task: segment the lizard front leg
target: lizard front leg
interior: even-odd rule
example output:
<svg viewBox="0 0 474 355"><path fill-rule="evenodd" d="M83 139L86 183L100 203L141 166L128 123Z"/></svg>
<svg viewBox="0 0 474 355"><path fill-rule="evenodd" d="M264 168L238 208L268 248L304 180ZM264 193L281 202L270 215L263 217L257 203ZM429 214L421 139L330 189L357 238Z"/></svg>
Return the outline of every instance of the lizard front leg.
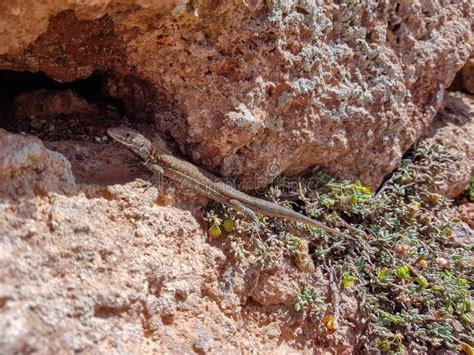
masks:
<svg viewBox="0 0 474 355"><path fill-rule="evenodd" d="M143 183L142 187L146 188L144 189L149 189L149 188L158 184L161 182L164 174L164 169L160 166L156 164L145 162L144 164L152 173L151 177L147 181Z"/></svg>
<svg viewBox="0 0 474 355"><path fill-rule="evenodd" d="M156 164L147 164L148 169L152 171L152 177L150 178L150 182L154 185L155 185L162 181L162 179L164 175L164 168Z"/></svg>
<svg viewBox="0 0 474 355"><path fill-rule="evenodd" d="M259 230L259 221L255 213L249 208L244 205L239 201L235 199L231 199L227 201L226 202L226 203L243 213L246 217L252 220L254 229L257 233Z"/></svg>

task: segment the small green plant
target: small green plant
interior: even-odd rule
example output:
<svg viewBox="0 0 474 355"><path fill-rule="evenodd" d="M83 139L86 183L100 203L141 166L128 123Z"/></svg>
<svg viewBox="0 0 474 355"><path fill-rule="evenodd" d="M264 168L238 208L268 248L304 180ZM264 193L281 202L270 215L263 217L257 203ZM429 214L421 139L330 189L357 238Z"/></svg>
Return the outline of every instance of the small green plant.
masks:
<svg viewBox="0 0 474 355"><path fill-rule="evenodd" d="M391 177L374 196L362 184L349 182L337 183L318 174L319 187L325 193L315 193L304 197L308 214L326 217L325 221L348 225L363 233L349 242L321 235L312 244L321 264L329 258L341 275L342 288L352 287L362 300L369 322L366 334L368 340L364 345L366 352L426 352L438 348L458 350L472 348L474 331L472 306L473 302L474 268L469 264L471 248L454 245L452 235L453 227L457 220L449 213L450 202L436 191L446 180L442 172L457 158L444 148L434 145L423 145L410 152ZM357 233L352 229L352 236Z"/></svg>
<svg viewBox="0 0 474 355"><path fill-rule="evenodd" d="M308 243L305 239L299 238L291 234L287 234L285 237L285 243L289 251L294 252L299 252L303 251L303 252L308 250Z"/></svg>
<svg viewBox="0 0 474 355"><path fill-rule="evenodd" d="M396 276L400 279L410 279L410 271L407 265L403 265L394 270L394 275Z"/></svg>
<svg viewBox="0 0 474 355"><path fill-rule="evenodd" d="M314 288L306 285L302 285L300 289L300 296L299 296L295 305L295 310L298 312L310 309L312 305L316 302L318 298L318 294Z"/></svg>
<svg viewBox="0 0 474 355"><path fill-rule="evenodd" d="M210 226L208 230L209 235L212 237L219 237L222 233L221 227L222 221L222 219L212 210L211 210L205 215L205 220L209 222Z"/></svg>
<svg viewBox="0 0 474 355"><path fill-rule="evenodd" d="M212 237L218 237L222 234L223 230L228 233L234 231L235 227L235 222L228 210L224 205L219 205L221 206L216 206L220 209L222 213L215 212L212 208L205 214L204 219L209 223L208 234ZM221 214L225 214L225 218L221 218Z"/></svg>
<svg viewBox="0 0 474 355"><path fill-rule="evenodd" d="M231 242L231 250L233 251L233 255L236 261L239 262L243 261L245 258L249 253L246 249L245 250L244 243L239 239L236 240Z"/></svg>
<svg viewBox="0 0 474 355"><path fill-rule="evenodd" d="M355 284L356 280L356 278L352 275L348 273L343 273L342 280L342 285L343 289L347 289L351 287Z"/></svg>
<svg viewBox="0 0 474 355"><path fill-rule="evenodd" d="M349 290L360 300L361 313L367 321L360 350L366 353L428 353L443 349L472 353L474 330L474 262L472 246L461 246L455 243L453 232L457 220L450 211L451 202L439 193L441 187L448 181L443 172L451 168L457 157L439 145L421 145L410 151L402 161L399 167L375 194L359 182L338 182L318 168L314 171L309 184L303 177L287 181L295 188L287 190L277 185L268 188L264 197L277 202L281 199L297 201L300 212L317 219L329 226L343 230L348 237L344 238L327 234L315 228L301 228L295 234L295 223L265 217L259 236L243 237L248 230L240 228L241 221L236 218L232 234L242 235L241 241L232 247L237 260L251 254L257 265L264 267L275 267L284 255L293 255L300 271L326 270L328 288L309 284L301 285L300 294L295 304L295 310L310 315L310 320L324 325L329 332L337 331L337 325L345 322L338 310L338 289ZM470 186L468 198L474 197L474 177ZM312 266L305 269L301 265Z"/></svg>
<svg viewBox="0 0 474 355"><path fill-rule="evenodd" d="M354 213L360 211L360 205L368 201L372 198L372 193L370 187L364 186L358 181L354 183L347 181L341 182L343 183L330 182L326 184L326 188L330 191L328 193L320 197L320 203L325 207L337 207L337 209Z"/></svg>

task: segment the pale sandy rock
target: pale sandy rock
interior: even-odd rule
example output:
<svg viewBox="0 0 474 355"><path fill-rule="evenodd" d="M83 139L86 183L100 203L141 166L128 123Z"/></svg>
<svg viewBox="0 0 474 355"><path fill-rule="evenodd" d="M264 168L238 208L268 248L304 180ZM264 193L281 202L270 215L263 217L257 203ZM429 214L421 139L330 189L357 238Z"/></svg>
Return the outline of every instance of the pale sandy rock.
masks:
<svg viewBox="0 0 474 355"><path fill-rule="evenodd" d="M432 119L442 100L444 90L468 58L472 41L471 25L472 17L470 1L415 1L346 3L280 2L141 1L137 0L69 1L48 0L41 2L7 0L2 2L0 12L5 14L0 25L0 68L43 72L52 78L63 82L85 77L99 71L105 78L104 93L124 99L127 116L135 119L147 119L175 140L186 155L221 175L239 177L244 188L263 186L282 173L296 173L318 164L343 178L358 179L375 187L396 166L405 150L421 135Z"/></svg>
<svg viewBox="0 0 474 355"><path fill-rule="evenodd" d="M474 95L474 57L472 54L471 57L459 72L457 73L456 78L453 84L453 89L460 90L464 90Z"/></svg>
<svg viewBox="0 0 474 355"><path fill-rule="evenodd" d="M453 154L453 158L447 163L449 165L438 175L442 180L438 187L441 193L450 198L454 198L463 193L467 189L470 177L474 174L474 99L472 96L460 93L449 93L446 97L444 103L444 107L438 114L426 133L426 138L425 142L440 144L446 148Z"/></svg>
<svg viewBox="0 0 474 355"><path fill-rule="evenodd" d="M145 188L130 174L131 181L101 186L82 182L66 194L55 185L62 186L61 176L65 173L53 164L42 166L40 162L47 160L50 153L37 138L17 135L15 148L39 144L39 154L26 154L31 161L14 158L8 149L0 150L2 159L11 163L2 165L21 169L21 174L10 178L16 187L24 177L33 176L45 189L44 193L23 198L21 194L0 199L0 353L70 353L74 352L139 354L144 353L190 353L195 352L218 353L252 352L269 353L310 353L321 348L314 344L315 337L322 340L324 349L352 349L356 333L344 344L326 336L294 310L293 302L299 288L291 280L314 282L316 277L323 290L326 284L323 276L300 273L290 260L281 260L277 266L265 269L266 275L277 275L283 281L280 286L275 277L260 277L261 269L253 263L236 264L225 250L228 246L225 238L211 241L190 211L157 205L160 190L155 187ZM102 182L113 181L115 173L100 173L99 159L94 157L97 171L84 170L81 179L99 178ZM116 151L105 151L103 167L123 157L124 153L120 147L114 146ZM73 151L78 142L62 142L62 148L67 152ZM270 307L254 302L252 298L276 305ZM1 143L13 136L2 131ZM104 150L95 149L98 157Z"/></svg>
<svg viewBox="0 0 474 355"><path fill-rule="evenodd" d="M70 193L75 190L75 179L71 171L71 164L60 153L48 150L44 146L42 141L35 137L30 136L13 134L3 131L0 135L0 192L4 195L19 196L27 194L44 194L49 191L54 191L64 193Z"/></svg>
<svg viewBox="0 0 474 355"><path fill-rule="evenodd" d="M37 120L46 119L61 115L69 116L74 114L93 115L97 115L98 111L95 106L89 103L83 98L69 90L64 91L42 90L22 94L16 97L13 103L16 119L23 119L27 118Z"/></svg>
<svg viewBox="0 0 474 355"><path fill-rule="evenodd" d="M290 306L295 304L300 293L298 282L295 278L291 276L291 273L281 272L284 270L279 270L279 272L272 274L265 274L260 275L259 281L252 294L252 299L264 306L275 305L280 304Z"/></svg>
<svg viewBox="0 0 474 355"><path fill-rule="evenodd" d="M472 238L471 242L474 243L474 203L465 203L460 206L459 205L458 211L459 217L468 225L472 228L471 233L471 238Z"/></svg>

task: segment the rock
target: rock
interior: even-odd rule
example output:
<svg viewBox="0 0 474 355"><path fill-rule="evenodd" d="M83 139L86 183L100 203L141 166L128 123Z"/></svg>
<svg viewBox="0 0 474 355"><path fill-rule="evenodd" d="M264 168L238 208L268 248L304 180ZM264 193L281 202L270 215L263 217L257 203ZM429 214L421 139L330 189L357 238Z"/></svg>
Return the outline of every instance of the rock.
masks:
<svg viewBox="0 0 474 355"><path fill-rule="evenodd" d="M277 305L281 304L284 305L289 305L293 306L296 302L300 292L298 284L294 277L289 273L278 273L276 274L264 274L260 275L259 282L252 294L252 299L264 306Z"/></svg>
<svg viewBox="0 0 474 355"><path fill-rule="evenodd" d="M282 173L293 174L318 164L341 178L357 179L376 187L398 163L403 153L417 140L433 118L441 102L444 90L469 57L472 41L471 25L472 11L469 2L417 1L392 2L375 6L371 3L257 2L187 2L171 0L150 3L137 0L116 1L112 0L68 3L48 0L38 4L11 2L2 4L3 20L0 25L0 68L45 73L51 78L63 82L86 78L95 72L103 74L105 94L124 100L127 117L153 121L156 127L176 140L182 151L196 162L224 176L239 177L244 190L263 186Z"/></svg>
<svg viewBox="0 0 474 355"><path fill-rule="evenodd" d="M206 332L200 333L194 344L194 350L199 353L207 353L212 345L213 340L211 336Z"/></svg>
<svg viewBox="0 0 474 355"><path fill-rule="evenodd" d="M443 184L438 185L441 193L450 198L455 198L466 191L471 177L474 171L474 100L471 96L460 93L449 93L446 97L444 103L444 108L439 112L426 133L426 141L432 143L441 144L451 152L453 157L439 175L443 177Z"/></svg>
<svg viewBox="0 0 474 355"><path fill-rule="evenodd" d="M21 94L14 99L13 106L17 119L22 119L29 118L34 120L49 119L61 115L69 116L74 114L89 115L97 115L98 111L94 105L89 103L83 98L69 90L63 91L40 90Z"/></svg>
<svg viewBox="0 0 474 355"><path fill-rule="evenodd" d="M467 62L457 74L454 82L451 88L454 90L464 90L474 95L474 57L472 54L471 57Z"/></svg>
<svg viewBox="0 0 474 355"><path fill-rule="evenodd" d="M23 195L42 194L46 194L51 191L68 194L76 190L75 179L71 171L71 164L66 160L62 154L52 151L46 149L41 141L35 137L22 135L11 134L3 130L0 134L0 193L5 196L6 195L17 197Z"/></svg>
<svg viewBox="0 0 474 355"><path fill-rule="evenodd" d="M220 283L215 284L221 297L209 297L204 291L212 280L221 280L223 267L230 267L221 248L207 241L206 229L201 227L189 211L157 205L156 188L145 190L134 182L104 186L81 182L71 194L65 194L61 188L63 182L50 176L56 171L55 164L44 166L39 162L48 160L49 153L38 139L25 136L13 136L18 146L38 144L40 153L27 155L32 161L21 166L21 174L10 179L17 186L21 186L23 175L35 177L33 181L47 186L47 197L40 194L19 195L24 190L8 190L14 198L7 198L0 189L0 354L29 352L50 353L92 352L96 353L181 353L222 351L226 353L243 352L311 352L317 331L311 328L305 332L309 340L302 345L295 345L298 341L297 325L288 324L287 310L281 310L277 317L255 301L247 308L247 300L253 297L261 302L290 304L294 290L291 280L297 270L290 260L283 268L268 270L268 274L279 275L259 282L260 290L252 294L253 287L244 287L256 283L255 266L246 266L250 270L227 277L234 285L223 292ZM288 340L284 342L276 335L279 328ZM39 176L28 170L31 166L40 171ZM227 306L227 299L236 300L232 307ZM11 134L5 134L0 139L2 143ZM2 147L0 156L9 150ZM58 187L51 188L54 181ZM102 175L102 183L107 175Z"/></svg>
<svg viewBox="0 0 474 355"><path fill-rule="evenodd" d="M458 209L458 213L460 218L471 228L472 228L471 233L472 242L474 242L474 203L465 203L461 205L460 205Z"/></svg>
<svg viewBox="0 0 474 355"><path fill-rule="evenodd" d="M121 119L120 109L107 104L107 99L85 92L80 92L90 98L93 102L87 100L78 93L70 90L53 90L47 89L32 91L24 91L20 89L20 93L16 95L11 104L6 104L1 108L5 113L4 127L14 132L26 132L47 141L74 140L85 140L101 142L108 141L103 139L107 128L113 125L118 125ZM11 74L9 80L14 82L15 75ZM30 80L34 82L34 77Z"/></svg>
<svg viewBox="0 0 474 355"><path fill-rule="evenodd" d="M281 173L296 173L318 164L341 176L376 185L396 166L403 152L423 133L441 103L444 89L467 59L472 36L469 29L472 13L467 2L407 1L375 6L370 1L359 5L306 2L209 2L115 0L68 2L45 0L40 3L9 1L0 3L0 69L42 72L61 83L86 78L96 72L103 76L103 94L124 100L124 108L133 125L151 124L196 162L225 176L240 177L245 189L262 186ZM185 198L185 208L177 208L181 186L171 185L164 197L156 187L145 189L135 178L147 173L122 164L130 154L122 146L104 142L105 127L120 123L118 108L106 122L92 110L91 121L79 121L62 127L48 119L56 115L87 115L91 107L73 94L42 91L23 95L14 103L18 128L27 117L41 122L40 128L62 134L47 136L49 142L0 130L0 353L189 353L193 351L232 353L354 353L363 333L356 297L342 292L337 337L330 337L294 309L300 284L312 285L320 291L328 290L328 281L317 267L313 273L300 273L290 258L280 258L276 266L259 267L254 261L235 262L226 239L210 241L195 215L203 205ZM10 99L1 93L2 106ZM96 121L97 130L87 130Z"/></svg>

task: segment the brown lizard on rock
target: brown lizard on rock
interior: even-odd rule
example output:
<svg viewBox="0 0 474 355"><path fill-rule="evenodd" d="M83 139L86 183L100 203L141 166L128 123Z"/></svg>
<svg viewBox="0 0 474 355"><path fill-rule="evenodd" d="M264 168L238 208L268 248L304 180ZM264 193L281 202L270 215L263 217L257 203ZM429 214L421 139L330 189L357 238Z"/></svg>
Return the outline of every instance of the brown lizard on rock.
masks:
<svg viewBox="0 0 474 355"><path fill-rule="evenodd" d="M179 183L189 183L194 189L213 200L226 204L239 210L256 223L258 229L259 223L254 211L269 216L282 218L296 221L319 228L329 233L345 238L348 237L340 232L308 217L297 212L268 201L250 196L226 184L217 177L202 169L188 162L167 153L152 144L149 139L133 129L120 127L116 128L110 128L106 131L116 141L124 145L142 160L145 166L152 171L154 175L162 175Z"/></svg>

